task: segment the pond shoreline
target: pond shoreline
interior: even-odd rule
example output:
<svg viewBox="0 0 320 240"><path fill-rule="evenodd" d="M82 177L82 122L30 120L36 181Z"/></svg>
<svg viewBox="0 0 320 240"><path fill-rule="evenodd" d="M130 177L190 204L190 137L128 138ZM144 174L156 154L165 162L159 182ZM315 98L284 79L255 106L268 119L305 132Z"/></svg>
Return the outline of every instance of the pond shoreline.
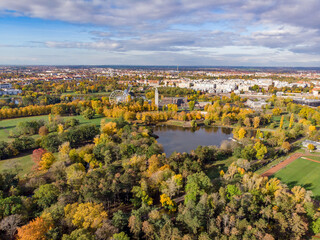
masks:
<svg viewBox="0 0 320 240"><path fill-rule="evenodd" d="M175 151L178 152L189 152L195 149L199 146L220 146L223 141L227 141L232 140L233 136L231 128L221 127L213 127L200 126L193 128L188 128L180 126L175 126L163 124L161 125L157 125L152 127L154 137L157 136L158 143L162 145L165 153L169 156Z"/></svg>

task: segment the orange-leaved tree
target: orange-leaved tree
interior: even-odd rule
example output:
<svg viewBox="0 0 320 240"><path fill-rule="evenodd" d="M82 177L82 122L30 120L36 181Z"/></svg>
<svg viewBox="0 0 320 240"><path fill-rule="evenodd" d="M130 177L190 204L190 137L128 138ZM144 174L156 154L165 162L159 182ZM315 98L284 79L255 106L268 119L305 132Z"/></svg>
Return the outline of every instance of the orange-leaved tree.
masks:
<svg viewBox="0 0 320 240"><path fill-rule="evenodd" d="M52 229L53 225L51 221L46 220L41 217L37 217L37 218L29 222L28 224L18 228L17 239L20 240L45 240L46 238L45 234L51 229Z"/></svg>

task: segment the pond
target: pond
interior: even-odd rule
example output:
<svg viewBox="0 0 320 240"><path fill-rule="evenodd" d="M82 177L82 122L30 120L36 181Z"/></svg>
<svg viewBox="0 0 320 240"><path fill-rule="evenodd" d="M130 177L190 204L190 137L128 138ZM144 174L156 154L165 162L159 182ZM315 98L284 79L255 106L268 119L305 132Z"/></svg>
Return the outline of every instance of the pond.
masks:
<svg viewBox="0 0 320 240"><path fill-rule="evenodd" d="M221 142L225 140L230 140L233 136L231 128L217 127L199 127L194 129L190 128L186 128L175 126L162 125L164 126L155 126L153 130L155 132L153 133L160 137L157 139L158 143L162 145L167 156L170 156L174 151L179 152L189 152L194 149L195 149L200 145L204 146L208 146L213 145L220 146Z"/></svg>

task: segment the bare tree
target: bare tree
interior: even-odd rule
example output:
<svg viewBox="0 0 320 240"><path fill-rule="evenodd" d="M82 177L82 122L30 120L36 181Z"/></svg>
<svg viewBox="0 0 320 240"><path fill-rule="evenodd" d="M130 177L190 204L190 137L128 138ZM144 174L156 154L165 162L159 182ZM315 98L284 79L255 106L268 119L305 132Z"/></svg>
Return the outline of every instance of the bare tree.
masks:
<svg viewBox="0 0 320 240"><path fill-rule="evenodd" d="M0 230L5 232L6 239L10 240L13 239L14 239L14 234L15 236L18 227L22 225L23 221L23 217L21 215L17 214L13 215L11 215L4 218L0 223Z"/></svg>

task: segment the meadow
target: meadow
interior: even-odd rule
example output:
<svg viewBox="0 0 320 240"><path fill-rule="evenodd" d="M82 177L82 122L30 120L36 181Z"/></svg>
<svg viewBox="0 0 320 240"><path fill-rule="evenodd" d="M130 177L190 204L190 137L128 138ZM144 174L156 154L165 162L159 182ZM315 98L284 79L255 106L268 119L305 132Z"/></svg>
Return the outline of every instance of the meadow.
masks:
<svg viewBox="0 0 320 240"><path fill-rule="evenodd" d="M35 120L43 120L47 122L48 122L48 115L43 115L41 116L35 116L19 118L0 120L0 141L9 141L10 131L14 131L14 129L17 125L19 122L23 122ZM84 119L81 115L76 115L78 116L68 116L60 117L66 120L72 118L80 120L80 124L86 124L90 123L94 124L99 125L102 118L102 116L96 116L95 118L88 120Z"/></svg>
<svg viewBox="0 0 320 240"><path fill-rule="evenodd" d="M31 158L32 151L20 155L14 158L4 160L0 160L0 173L6 170L13 171L18 173L21 178L31 171L34 164ZM11 141L13 138L9 138L10 134L10 130L13 131L18 123L27 121L36 120L41 120L48 121L48 115L41 116L36 116L3 120L0 121L0 141ZM81 124L96 124L98 127L103 117L98 115L94 118L89 120L85 119L80 115L76 116L66 116L61 118L66 119L74 118L79 120ZM112 119L105 118L106 122ZM34 135L35 139L40 135Z"/></svg>

